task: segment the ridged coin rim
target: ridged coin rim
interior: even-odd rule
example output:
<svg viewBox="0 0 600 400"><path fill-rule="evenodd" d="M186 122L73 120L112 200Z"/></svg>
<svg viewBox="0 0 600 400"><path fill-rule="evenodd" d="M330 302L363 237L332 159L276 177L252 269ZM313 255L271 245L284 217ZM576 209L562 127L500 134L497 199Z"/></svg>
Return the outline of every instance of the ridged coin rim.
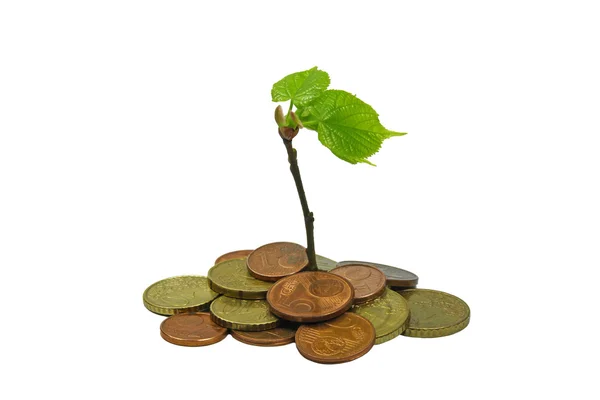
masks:
<svg viewBox="0 0 600 400"><path fill-rule="evenodd" d="M410 316L408 320L408 325L406 329L403 333L403 335L408 337L429 338L437 338L451 335L459 332L468 326L471 314L470 312L470 308L466 302L457 296L446 292L430 289L423 289L420 288L416 289L409 289L399 292L400 296L403 293L418 291L424 291L444 294L455 298L464 303L467 311L465 318L455 324L449 326L436 328L410 328ZM410 308L410 303L408 299L406 299L409 304Z"/></svg>

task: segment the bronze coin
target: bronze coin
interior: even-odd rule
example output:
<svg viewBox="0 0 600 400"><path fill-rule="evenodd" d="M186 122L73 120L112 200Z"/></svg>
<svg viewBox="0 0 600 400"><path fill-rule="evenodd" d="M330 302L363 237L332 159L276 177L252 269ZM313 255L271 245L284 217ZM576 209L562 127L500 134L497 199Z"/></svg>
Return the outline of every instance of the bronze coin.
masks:
<svg viewBox="0 0 600 400"><path fill-rule="evenodd" d="M370 262L354 261L342 261L337 264L338 267L347 265L356 264L370 265L376 267L386 275L387 281L387 285L394 289L403 289L416 288L418 281L418 276L410 271L387 265Z"/></svg>
<svg viewBox="0 0 600 400"><path fill-rule="evenodd" d="M286 320L298 322L319 322L334 318L342 314L352 306L354 298L354 290L351 284L345 279L337 275L320 271L306 271L279 280L268 290L267 299L272 313Z"/></svg>
<svg viewBox="0 0 600 400"><path fill-rule="evenodd" d="M232 337L244 343L252 345L268 347L275 346L280 346L294 342L296 330L289 327L280 327L276 328L257 332L252 332L232 330L231 333Z"/></svg>
<svg viewBox="0 0 600 400"><path fill-rule="evenodd" d="M372 266L363 264L349 264L335 268L329 272L343 277L350 281L354 288L355 293L354 302L356 304L361 304L379 297L386 290L386 276L378 269Z"/></svg>
<svg viewBox="0 0 600 400"><path fill-rule="evenodd" d="M306 249L302 246L294 243L284 242L278 242L265 245L258 248L249 255L247 259L247 266L251 275L257 279L265 281L276 281L279 279L299 272L308 265L308 257L306 253Z"/></svg>
<svg viewBox="0 0 600 400"><path fill-rule="evenodd" d="M328 364L348 362L356 359L367 353L373 346L375 342L375 330L372 324L366 319L356 314L350 313L345 313L335 319L317 324L300 326L296 334L296 346L301 355L310 360L315 362Z"/></svg>
<svg viewBox="0 0 600 400"><path fill-rule="evenodd" d="M216 324L212 321L209 313L201 312L196 313L176 314L166 319L161 323L160 328L161 335L164 340L177 345L186 346L204 346L216 343L224 339L227 335L227 329Z"/></svg>
<svg viewBox="0 0 600 400"><path fill-rule="evenodd" d="M215 265L221 262L233 259L246 258L248 258L246 257L254 251L252 250L237 250L239 251L235 251L224 254L218 257L215 261Z"/></svg>

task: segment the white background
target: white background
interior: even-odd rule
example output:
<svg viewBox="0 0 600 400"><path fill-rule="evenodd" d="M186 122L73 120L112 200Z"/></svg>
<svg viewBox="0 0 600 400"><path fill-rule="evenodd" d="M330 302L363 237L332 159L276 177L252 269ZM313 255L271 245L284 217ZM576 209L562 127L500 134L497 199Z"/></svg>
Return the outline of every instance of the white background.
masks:
<svg viewBox="0 0 600 400"><path fill-rule="evenodd" d="M0 181L1 353L3 398L244 398L468 398L597 398L598 316L600 121L599 13L596 2L393 2L121 1L3 1L0 6ZM463 298L472 308L471 326L457 335L439 339L396 338L352 363L328 367L303 360L293 345L268 349L244 345L231 338L203 349L173 346L159 337L160 317L142 307L142 290L157 280L179 274L205 274L219 254L282 240L306 244L301 212L285 152L272 118L271 85L287 74L316 66L330 73L331 87L352 92L377 109L386 128L410 133L387 141L372 161L379 166L350 165L333 156L309 130L294 139L310 206L315 214L316 252L336 260L362 259L395 265L418 273L421 287L443 290Z"/></svg>

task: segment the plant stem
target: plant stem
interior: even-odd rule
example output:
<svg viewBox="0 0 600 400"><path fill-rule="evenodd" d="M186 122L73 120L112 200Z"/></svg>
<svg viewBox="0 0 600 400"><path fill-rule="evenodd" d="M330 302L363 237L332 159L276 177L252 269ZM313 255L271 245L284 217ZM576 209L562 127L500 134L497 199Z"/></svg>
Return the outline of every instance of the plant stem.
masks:
<svg viewBox="0 0 600 400"><path fill-rule="evenodd" d="M288 159L290 166L290 170L294 178L301 204L304 217L307 239L307 254L309 262L306 270L317 270L316 257L314 242L314 217L312 212L310 212L303 186L297 160L297 154L296 149L293 148L291 140L282 139L286 148L288 155Z"/></svg>

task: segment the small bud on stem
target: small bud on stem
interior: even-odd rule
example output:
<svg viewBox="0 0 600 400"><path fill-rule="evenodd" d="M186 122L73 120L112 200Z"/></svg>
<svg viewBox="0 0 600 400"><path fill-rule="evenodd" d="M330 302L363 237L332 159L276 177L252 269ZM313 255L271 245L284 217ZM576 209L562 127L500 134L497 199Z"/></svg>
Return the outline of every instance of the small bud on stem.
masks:
<svg viewBox="0 0 600 400"><path fill-rule="evenodd" d="M291 110L290 115L292 120L299 128L303 128L303 126L300 120L296 114L292 111Z"/></svg>
<svg viewBox="0 0 600 400"><path fill-rule="evenodd" d="M276 109L275 110L275 120L277 123L279 127L281 127L285 125L285 119L281 105L278 105Z"/></svg>

